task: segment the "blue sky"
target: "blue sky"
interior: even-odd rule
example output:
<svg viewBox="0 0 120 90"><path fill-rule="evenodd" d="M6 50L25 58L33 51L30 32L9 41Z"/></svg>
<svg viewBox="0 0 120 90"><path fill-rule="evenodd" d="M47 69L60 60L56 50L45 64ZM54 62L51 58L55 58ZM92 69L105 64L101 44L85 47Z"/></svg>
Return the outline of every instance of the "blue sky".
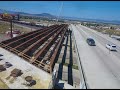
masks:
<svg viewBox="0 0 120 90"><path fill-rule="evenodd" d="M4 9L14 11L20 11L30 13L40 14L41 13L49 13L54 15L58 15L60 11L60 7L62 2L63 2L63 8L61 14L62 16L66 16L82 18L95 19L112 20L120 20L120 1L0 1L0 9Z"/></svg>

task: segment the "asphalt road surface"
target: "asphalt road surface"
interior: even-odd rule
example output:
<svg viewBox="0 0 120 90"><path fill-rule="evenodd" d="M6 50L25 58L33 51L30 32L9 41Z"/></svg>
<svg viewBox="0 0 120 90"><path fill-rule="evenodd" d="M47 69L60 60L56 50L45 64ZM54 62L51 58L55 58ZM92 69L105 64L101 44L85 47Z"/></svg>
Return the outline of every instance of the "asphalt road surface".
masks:
<svg viewBox="0 0 120 90"><path fill-rule="evenodd" d="M75 25L77 26L71 25L71 29L73 30L73 34L74 34L76 40L77 46L79 53L83 68L85 73L86 81L86 82L89 88L95 89L94 88L100 89L109 88L107 89L116 88L120 88L120 41L115 40L111 38L107 35L105 35L103 34L86 27L81 25ZM104 46L108 43L117 45L117 52L113 51L110 51ZM86 42L86 40L88 37L92 37L95 41L96 42L96 46L89 46Z"/></svg>

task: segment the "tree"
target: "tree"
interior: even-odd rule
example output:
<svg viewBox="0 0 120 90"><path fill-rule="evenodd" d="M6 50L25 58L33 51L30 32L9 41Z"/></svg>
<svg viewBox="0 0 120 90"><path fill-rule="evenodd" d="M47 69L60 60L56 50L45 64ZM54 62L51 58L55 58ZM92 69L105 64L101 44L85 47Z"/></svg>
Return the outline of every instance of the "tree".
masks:
<svg viewBox="0 0 120 90"><path fill-rule="evenodd" d="M110 38L112 34L113 35L115 33L114 30L106 30L106 32L109 34Z"/></svg>

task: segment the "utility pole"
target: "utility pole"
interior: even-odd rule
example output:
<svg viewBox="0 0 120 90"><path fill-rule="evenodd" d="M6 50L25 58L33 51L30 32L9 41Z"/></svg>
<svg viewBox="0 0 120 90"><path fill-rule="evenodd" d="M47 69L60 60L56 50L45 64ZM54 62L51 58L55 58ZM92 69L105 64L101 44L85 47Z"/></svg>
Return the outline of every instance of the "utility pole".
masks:
<svg viewBox="0 0 120 90"><path fill-rule="evenodd" d="M60 16L63 6L63 1L61 4L60 11L57 18L56 23L57 24L59 20Z"/></svg>
<svg viewBox="0 0 120 90"><path fill-rule="evenodd" d="M11 33L11 39L13 37L12 30L12 19L10 19L10 23Z"/></svg>
<svg viewBox="0 0 120 90"><path fill-rule="evenodd" d="M2 19L6 21L10 22L11 33L10 37L11 35L11 39L13 37L12 30L12 19L13 19L12 15L5 13L2 15Z"/></svg>

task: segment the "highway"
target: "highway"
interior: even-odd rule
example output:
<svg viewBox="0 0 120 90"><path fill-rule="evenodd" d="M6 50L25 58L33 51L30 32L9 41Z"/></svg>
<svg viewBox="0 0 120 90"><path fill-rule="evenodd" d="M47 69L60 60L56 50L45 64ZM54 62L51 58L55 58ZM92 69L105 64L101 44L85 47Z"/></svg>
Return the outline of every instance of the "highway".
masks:
<svg viewBox="0 0 120 90"><path fill-rule="evenodd" d="M102 89L120 88L120 41L115 40L111 38L107 35L105 35L103 34L86 27L81 25L75 25L77 26L71 25L71 29L73 30L73 35L74 35L76 40L77 46L82 64L84 71L86 79L86 82L88 86L88 88L95 89L93 88ZM117 45L117 52L113 51L109 51L105 46L107 43L111 43ZM96 42L96 46L89 46L86 42L86 40L88 37L92 37L95 41Z"/></svg>

